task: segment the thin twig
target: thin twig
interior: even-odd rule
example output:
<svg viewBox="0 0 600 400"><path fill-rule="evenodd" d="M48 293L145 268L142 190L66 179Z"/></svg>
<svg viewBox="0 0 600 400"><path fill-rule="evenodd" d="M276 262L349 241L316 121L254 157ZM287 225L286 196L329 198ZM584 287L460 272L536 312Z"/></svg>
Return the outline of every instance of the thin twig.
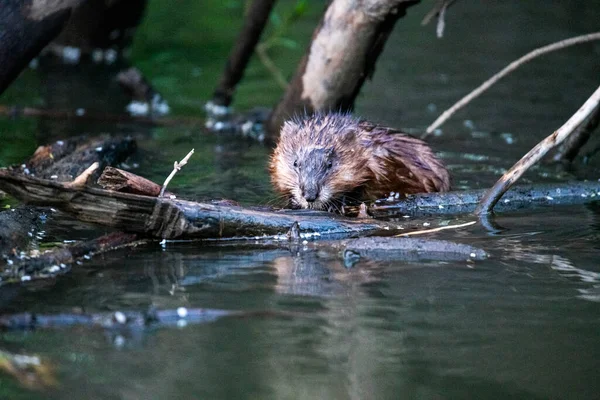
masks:
<svg viewBox="0 0 600 400"><path fill-rule="evenodd" d="M399 237L406 236L411 236L423 234L436 232L444 230L460 228L472 225L476 223L478 221L473 221L465 223L455 225L443 226L439 227L425 230L414 231L401 234L395 236Z"/></svg>
<svg viewBox="0 0 600 400"><path fill-rule="evenodd" d="M594 111L600 101L600 85L578 111L562 126L559 129L539 143L533 148L506 172L484 196L475 211L476 214L483 214L491 212L494 206L506 191L533 165L538 161L550 150L561 143L581 125Z"/></svg>
<svg viewBox="0 0 600 400"><path fill-rule="evenodd" d="M194 148L179 162L174 162L174 169L166 179L161 189L160 193L158 197L163 197L165 191L167 186L171 180L180 169L185 165L186 165L189 159L194 152Z"/></svg>
<svg viewBox="0 0 600 400"><path fill-rule="evenodd" d="M448 2L444 2L441 9L440 10L438 16L438 21L436 29L436 32L437 38L442 38L444 33L445 25L445 16L448 5Z"/></svg>
<svg viewBox="0 0 600 400"><path fill-rule="evenodd" d="M436 129L449 119L453 115L471 101L476 98L502 78L522 65L541 55L577 44L584 43L596 40L600 40L600 32L596 32L563 40L534 50L513 62L493 76L441 114L427 129L421 138L426 138Z"/></svg>
<svg viewBox="0 0 600 400"><path fill-rule="evenodd" d="M440 13L442 8L447 8L453 4L456 0L438 0L438 1L435 5L426 15L421 22L421 25L424 26L428 24L434 17L439 16Z"/></svg>

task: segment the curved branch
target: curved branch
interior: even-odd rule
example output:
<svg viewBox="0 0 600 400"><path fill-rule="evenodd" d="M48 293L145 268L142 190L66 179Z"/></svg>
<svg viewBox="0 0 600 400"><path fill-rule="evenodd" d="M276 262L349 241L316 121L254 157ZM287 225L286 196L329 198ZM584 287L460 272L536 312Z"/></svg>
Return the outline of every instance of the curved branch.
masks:
<svg viewBox="0 0 600 400"><path fill-rule="evenodd" d="M596 32L563 40L534 50L510 64L499 72L486 81L477 88L465 96L452 106L441 114L426 130L422 137L425 138L431 134L436 129L448 120L453 115L471 101L476 98L497 82L502 78L522 65L541 55L577 44L589 42L589 41L600 40L600 32Z"/></svg>
<svg viewBox="0 0 600 400"><path fill-rule="evenodd" d="M533 165L538 161L550 150L565 140L571 134L576 131L579 126L586 121L598 106L600 102L600 85L593 94L573 116L562 126L552 134L539 143L524 156L507 172L501 177L491 189L487 191L480 203L475 211L476 214L481 214L490 213L495 205L505 192Z"/></svg>

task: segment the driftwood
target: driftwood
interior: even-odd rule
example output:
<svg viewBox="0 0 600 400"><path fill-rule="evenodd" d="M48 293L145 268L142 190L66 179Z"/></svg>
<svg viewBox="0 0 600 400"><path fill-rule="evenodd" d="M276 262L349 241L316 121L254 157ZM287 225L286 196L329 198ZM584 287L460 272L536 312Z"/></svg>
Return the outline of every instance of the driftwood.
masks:
<svg viewBox="0 0 600 400"><path fill-rule="evenodd" d="M161 185L135 174L113 167L106 167L99 179L97 183L105 189L108 190L149 196L154 197L158 197L162 189Z"/></svg>
<svg viewBox="0 0 600 400"><path fill-rule="evenodd" d="M321 237L334 238L356 237L377 234L392 234L416 228L420 224L406 220L401 223L347 218L324 212L301 210L264 211L225 205L203 203L167 198L157 198L94 188L73 188L66 184L26 176L7 170L0 170L0 189L29 204L49 206L65 211L81 221L95 223L125 231L163 239L223 239L227 238L264 239L283 239L292 226L298 224L301 238Z"/></svg>
<svg viewBox="0 0 600 400"><path fill-rule="evenodd" d="M223 73L213 95L212 102L218 106L230 106L236 86L242 78L245 69L253 53L267 22L272 9L277 0L253 0L246 14L244 24L238 36L236 43L229 56Z"/></svg>
<svg viewBox="0 0 600 400"><path fill-rule="evenodd" d="M370 77L373 73L376 61L397 20L405 15L407 8L419 2L419 0L363 0L359 1L341 0L333 0L329 6L322 20L314 33L312 42L301 62L283 98L273 111L267 126L267 132L271 139L276 137L284 120L295 114L306 112L334 110L352 110L355 99L366 78Z"/></svg>
<svg viewBox="0 0 600 400"><path fill-rule="evenodd" d="M72 181L74 177L82 173L84 168L91 164L97 163L101 166L118 163L126 159L135 149L135 142L130 138L104 136L91 138L83 136L72 138L45 146L41 146L37 149L32 157L19 167L12 170L15 174L17 170L21 173L39 177L58 182ZM0 254L5 254L14 250L27 250L30 242L38 232L46 211L33 207L19 205L18 207L0 212Z"/></svg>
<svg viewBox="0 0 600 400"><path fill-rule="evenodd" d="M600 103L600 85L593 94L571 118L556 131L535 146L504 174L488 192L486 193L475 211L476 214L486 214L491 212L496 204L507 190L533 165L538 161L549 151L560 144L581 126L595 111Z"/></svg>
<svg viewBox="0 0 600 400"><path fill-rule="evenodd" d="M0 9L0 65L0 94L5 90L21 71L61 30L68 20L71 10L71 6L80 0L63 1L17 0L3 0Z"/></svg>

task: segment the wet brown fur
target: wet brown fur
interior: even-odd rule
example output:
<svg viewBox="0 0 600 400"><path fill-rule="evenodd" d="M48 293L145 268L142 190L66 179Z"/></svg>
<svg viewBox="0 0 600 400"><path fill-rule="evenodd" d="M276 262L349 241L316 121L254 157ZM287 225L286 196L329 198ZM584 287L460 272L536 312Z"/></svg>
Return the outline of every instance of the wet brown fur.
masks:
<svg viewBox="0 0 600 400"><path fill-rule="evenodd" d="M439 161L425 142L394 129L381 126L340 113L329 113L301 117L287 121L282 128L279 141L270 161L270 170L272 182L276 190L288 198L293 206L304 208L329 209L346 196L349 200L371 200L387 196L391 192L406 194L449 191L451 178L443 163Z"/></svg>

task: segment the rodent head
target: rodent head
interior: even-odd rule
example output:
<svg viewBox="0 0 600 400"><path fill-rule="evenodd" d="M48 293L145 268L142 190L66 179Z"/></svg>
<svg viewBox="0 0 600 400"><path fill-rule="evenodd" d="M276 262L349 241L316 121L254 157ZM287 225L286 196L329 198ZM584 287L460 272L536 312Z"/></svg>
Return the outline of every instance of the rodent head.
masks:
<svg viewBox="0 0 600 400"><path fill-rule="evenodd" d="M367 180L367 169L365 165L365 151L357 139L356 120L345 114L329 114L325 115L306 116L302 119L296 119L286 122L282 129L279 142L272 156L270 166L272 181L276 189L288 197L294 206L313 209L326 209L343 194L350 192Z"/></svg>

